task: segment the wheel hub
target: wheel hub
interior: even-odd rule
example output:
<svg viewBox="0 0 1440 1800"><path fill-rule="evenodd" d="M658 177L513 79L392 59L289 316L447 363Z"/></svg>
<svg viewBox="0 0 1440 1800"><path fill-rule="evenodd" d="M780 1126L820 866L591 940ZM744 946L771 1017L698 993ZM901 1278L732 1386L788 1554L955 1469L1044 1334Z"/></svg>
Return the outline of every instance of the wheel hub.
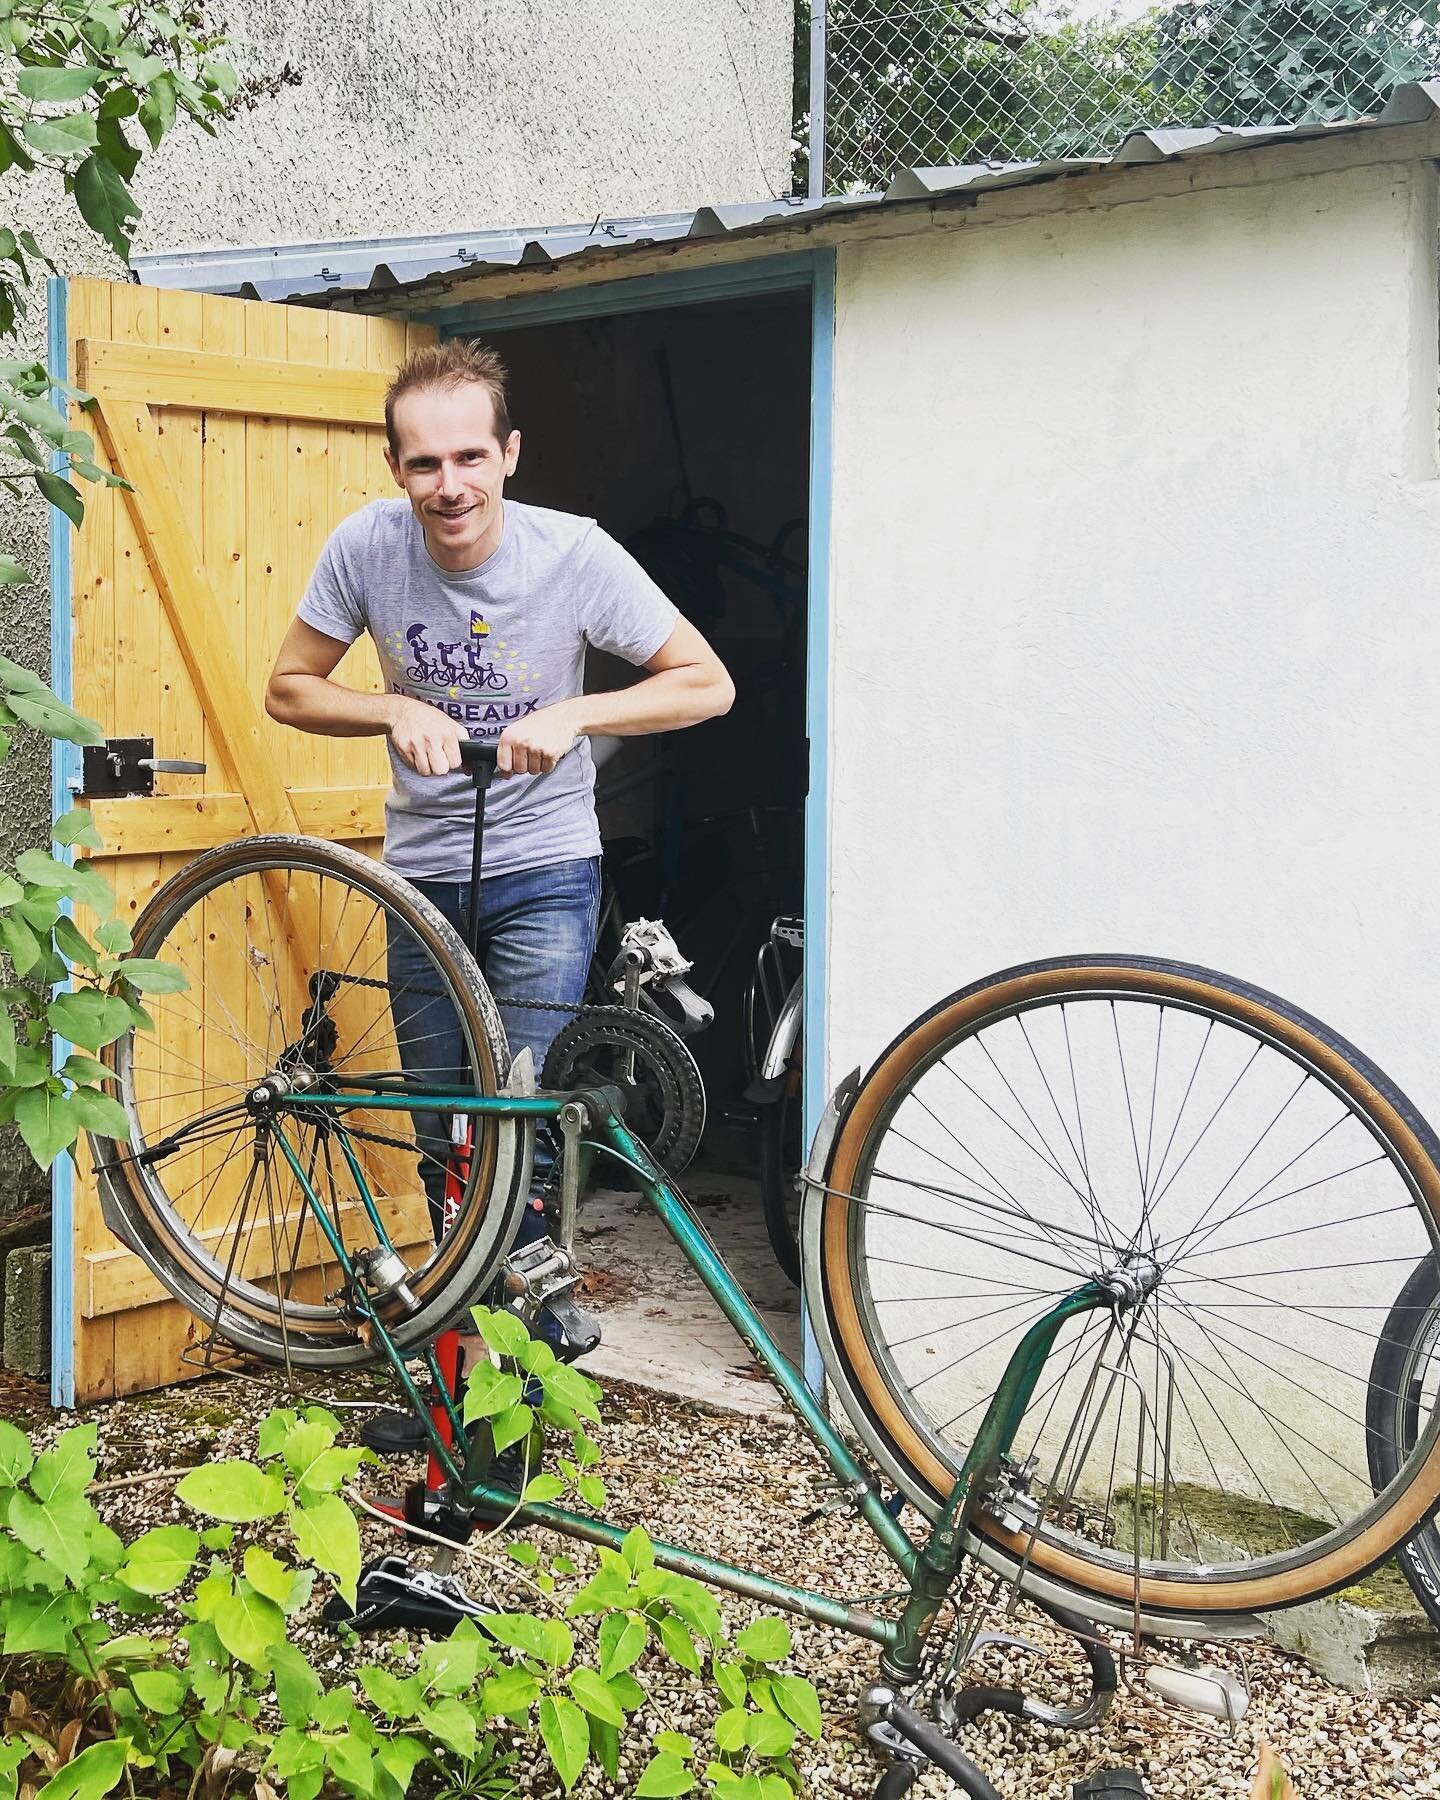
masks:
<svg viewBox="0 0 1440 1800"><path fill-rule="evenodd" d="M1152 1258L1143 1256L1133 1258L1109 1270L1095 1275L1094 1281L1110 1298L1117 1311L1124 1312L1138 1308L1158 1285L1161 1277L1161 1268Z"/></svg>

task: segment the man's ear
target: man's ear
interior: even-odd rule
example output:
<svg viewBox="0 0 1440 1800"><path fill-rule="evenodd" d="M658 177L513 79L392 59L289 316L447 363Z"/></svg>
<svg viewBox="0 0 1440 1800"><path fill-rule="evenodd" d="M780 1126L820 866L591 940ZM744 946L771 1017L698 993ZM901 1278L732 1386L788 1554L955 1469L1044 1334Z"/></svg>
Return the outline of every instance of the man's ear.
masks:
<svg viewBox="0 0 1440 1800"><path fill-rule="evenodd" d="M518 463L521 444L521 435L518 429L511 432L505 448L504 457L504 469L507 477L514 474Z"/></svg>
<svg viewBox="0 0 1440 1800"><path fill-rule="evenodd" d="M404 484L398 460L387 444L384 451L385 459L394 480L397 486L403 488Z"/></svg>

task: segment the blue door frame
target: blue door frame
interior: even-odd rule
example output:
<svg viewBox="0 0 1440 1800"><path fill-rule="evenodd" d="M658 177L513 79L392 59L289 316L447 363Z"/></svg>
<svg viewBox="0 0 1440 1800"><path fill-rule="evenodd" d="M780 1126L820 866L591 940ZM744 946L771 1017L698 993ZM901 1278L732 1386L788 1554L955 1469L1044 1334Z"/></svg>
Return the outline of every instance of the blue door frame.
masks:
<svg viewBox="0 0 1440 1800"><path fill-rule="evenodd" d="M58 1407L74 1406L74 1255L73 1164L69 1156L61 1154L51 1168L51 1402ZM51 601L51 687L68 704L72 698L72 636L71 523L53 506L48 510ZM47 280L47 367L53 378L68 382L67 281L54 275ZM52 739L51 760L51 815L57 819L72 806L80 769L79 747ZM51 845L52 854L62 860L73 860L72 850ZM57 1065L69 1054L70 1045L55 1042ZM57 455L52 466L62 473L64 459ZM65 400L57 391L51 399L63 408Z"/></svg>
<svg viewBox="0 0 1440 1800"><path fill-rule="evenodd" d="M803 1127L805 1143L811 1142L827 1100L822 1056L813 1051L824 1044L828 925L829 614L835 266L833 250L771 256L705 270L681 270L454 308L439 315L437 322L444 337L561 323L787 291L808 292L811 300L811 351L806 716L809 762L804 839L804 1041ZM818 1395L824 1373L803 1307L804 1378Z"/></svg>

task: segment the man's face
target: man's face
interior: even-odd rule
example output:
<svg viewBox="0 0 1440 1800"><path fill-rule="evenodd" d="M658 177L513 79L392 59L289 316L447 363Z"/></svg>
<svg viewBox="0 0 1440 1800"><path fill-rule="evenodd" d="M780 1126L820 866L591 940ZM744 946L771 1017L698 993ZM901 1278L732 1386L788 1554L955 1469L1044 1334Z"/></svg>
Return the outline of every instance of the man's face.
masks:
<svg viewBox="0 0 1440 1800"><path fill-rule="evenodd" d="M385 450L396 483L404 489L424 532L431 556L440 567L460 571L476 567L498 548L502 527L502 495L505 479L516 470L521 434L513 431L504 445L497 439L493 403L486 387L468 381L461 385L413 390L402 395L394 406L394 427L398 451Z"/></svg>

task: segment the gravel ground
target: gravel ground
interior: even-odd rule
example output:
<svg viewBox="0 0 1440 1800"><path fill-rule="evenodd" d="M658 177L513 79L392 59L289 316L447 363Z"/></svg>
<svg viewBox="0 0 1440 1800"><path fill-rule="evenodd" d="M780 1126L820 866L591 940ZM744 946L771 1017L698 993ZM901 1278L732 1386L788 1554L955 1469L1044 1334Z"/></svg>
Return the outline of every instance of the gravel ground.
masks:
<svg viewBox="0 0 1440 1800"><path fill-rule="evenodd" d="M961 1742L1008 1800L1069 1800L1072 1782L1100 1768L1137 1766L1153 1796L1245 1796L1260 1739L1272 1742L1306 1798L1440 1794L1440 1702L1373 1702L1338 1691L1268 1645L1251 1645L1245 1651L1253 1695L1251 1712L1233 1741L1124 1689L1101 1729L1068 1735L992 1717L968 1729ZM716 1415L618 1382L608 1382L600 1431L612 1519L807 1584L863 1599L893 1585L893 1572L861 1526L841 1515L804 1528L800 1517L817 1502L822 1467L807 1440L786 1421ZM86 1412L100 1424L100 1480L253 1452L253 1424L270 1406L288 1403L282 1387L220 1378ZM876 1671L874 1648L845 1634L794 1621L794 1668L815 1682L826 1716L825 1735L801 1758L808 1794L870 1797L881 1767L853 1727L855 1697ZM658 1657L637 1670L654 1703L631 1738L626 1767L631 1780L649 1756L640 1731L707 1726L708 1703L677 1682L672 1666ZM1039 1697L1064 1703L1079 1659L1028 1612L1010 1627L1055 1647L1043 1675L1031 1658L986 1662L986 1677L1028 1686ZM184 1515L166 1482L123 1486L96 1495L101 1511L126 1535ZM376 1640L345 1646L318 1620L320 1591L298 1622L298 1640L331 1682L381 1650ZM39 1390L12 1377L0 1383L0 1412L45 1438L72 1419L50 1413ZM472 1591L532 1604L504 1556L460 1567ZM351 1401L384 1391L364 1378L345 1387L316 1385L312 1398ZM556 1786L521 1749L521 1791L548 1796ZM933 1771L910 1791L921 1800L940 1800L956 1791ZM393 1534L368 1521L364 1528L367 1555L395 1548ZM576 1792L587 1796L629 1791L588 1773ZM725 1607L734 1627L757 1609L727 1597ZM585 1578L590 1563L586 1551L564 1544ZM1217 1650L1206 1658L1234 1665L1233 1652ZM393 1653L402 1660L414 1651L400 1642Z"/></svg>

